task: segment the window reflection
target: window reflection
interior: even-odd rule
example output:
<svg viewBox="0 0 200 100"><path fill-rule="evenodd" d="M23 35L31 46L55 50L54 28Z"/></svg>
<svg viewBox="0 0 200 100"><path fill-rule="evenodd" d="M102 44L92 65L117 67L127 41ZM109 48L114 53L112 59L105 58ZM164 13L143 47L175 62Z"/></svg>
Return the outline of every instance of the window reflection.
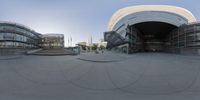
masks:
<svg viewBox="0 0 200 100"><path fill-rule="evenodd" d="M16 26L2 25L0 27L0 48L34 48L38 47L39 41L38 42L39 38L39 37L35 35L36 34L28 29L24 29Z"/></svg>

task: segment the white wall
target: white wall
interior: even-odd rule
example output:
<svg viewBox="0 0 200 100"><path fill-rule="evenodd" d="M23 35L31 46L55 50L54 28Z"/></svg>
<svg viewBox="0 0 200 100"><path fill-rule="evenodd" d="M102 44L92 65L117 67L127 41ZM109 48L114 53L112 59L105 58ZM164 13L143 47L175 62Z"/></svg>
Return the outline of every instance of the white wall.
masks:
<svg viewBox="0 0 200 100"><path fill-rule="evenodd" d="M127 26L129 25L133 25L139 23L152 21L163 22L171 24L177 26L179 26L183 24L187 24L188 22L189 21L185 18L179 15L172 13L167 12L153 11L145 11L143 12L134 13L129 15L128 15L117 22L118 23L114 26L113 31L115 31L121 35L121 36L125 37L126 31ZM124 27L121 27L122 26ZM122 28L119 28L120 27Z"/></svg>

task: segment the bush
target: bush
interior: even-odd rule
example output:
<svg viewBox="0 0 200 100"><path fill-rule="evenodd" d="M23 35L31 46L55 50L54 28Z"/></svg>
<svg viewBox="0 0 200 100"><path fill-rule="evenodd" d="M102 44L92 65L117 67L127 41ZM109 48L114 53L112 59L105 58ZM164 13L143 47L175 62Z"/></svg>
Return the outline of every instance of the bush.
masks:
<svg viewBox="0 0 200 100"><path fill-rule="evenodd" d="M98 46L95 44L92 45L92 50L97 50Z"/></svg>
<svg viewBox="0 0 200 100"><path fill-rule="evenodd" d="M101 45L100 45L99 49L102 50L106 48L105 46Z"/></svg>

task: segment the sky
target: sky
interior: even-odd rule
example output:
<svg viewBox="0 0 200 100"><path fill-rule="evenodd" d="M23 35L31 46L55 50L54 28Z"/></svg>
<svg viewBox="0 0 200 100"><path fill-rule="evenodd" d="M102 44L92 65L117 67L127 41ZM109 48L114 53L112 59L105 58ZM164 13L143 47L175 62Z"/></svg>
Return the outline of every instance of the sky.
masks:
<svg viewBox="0 0 200 100"><path fill-rule="evenodd" d="M37 32L44 34L49 33L60 33L65 35L65 46L68 46L68 40L71 36L72 38L73 45L79 42L88 41L91 36L93 41L94 42L99 42L103 37L103 32L108 31L107 26L112 14L121 8L129 6L140 5L172 5L182 7L187 9L192 12L195 17L196 17L199 22L200 18L200 0L0 0L0 21L6 21L19 23L29 27Z"/></svg>

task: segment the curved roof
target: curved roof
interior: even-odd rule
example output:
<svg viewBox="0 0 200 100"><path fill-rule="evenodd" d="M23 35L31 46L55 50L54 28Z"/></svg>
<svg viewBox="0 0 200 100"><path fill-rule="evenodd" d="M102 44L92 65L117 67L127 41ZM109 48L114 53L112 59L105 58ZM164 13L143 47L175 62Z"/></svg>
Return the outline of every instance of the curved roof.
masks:
<svg viewBox="0 0 200 100"><path fill-rule="evenodd" d="M27 30L29 31L36 32L34 30L29 27L22 24L17 23L13 22L5 21L0 21L0 24L4 24L16 26Z"/></svg>
<svg viewBox="0 0 200 100"><path fill-rule="evenodd" d="M25 26L25 25L13 22L4 21L0 21L0 26L3 25L8 25L17 27L25 30L31 32L36 35L40 35L40 33L38 33L32 29L27 26Z"/></svg>
<svg viewBox="0 0 200 100"><path fill-rule="evenodd" d="M162 5L137 5L139 6L134 6L123 8L114 13L111 18L108 25L108 30L111 31L117 22L121 20L124 17L131 14L139 12L148 11L155 11L168 12L176 14L181 16L187 19L188 19L188 21L189 23L194 22L196 22L196 19L193 14L189 11L183 8L174 6Z"/></svg>

